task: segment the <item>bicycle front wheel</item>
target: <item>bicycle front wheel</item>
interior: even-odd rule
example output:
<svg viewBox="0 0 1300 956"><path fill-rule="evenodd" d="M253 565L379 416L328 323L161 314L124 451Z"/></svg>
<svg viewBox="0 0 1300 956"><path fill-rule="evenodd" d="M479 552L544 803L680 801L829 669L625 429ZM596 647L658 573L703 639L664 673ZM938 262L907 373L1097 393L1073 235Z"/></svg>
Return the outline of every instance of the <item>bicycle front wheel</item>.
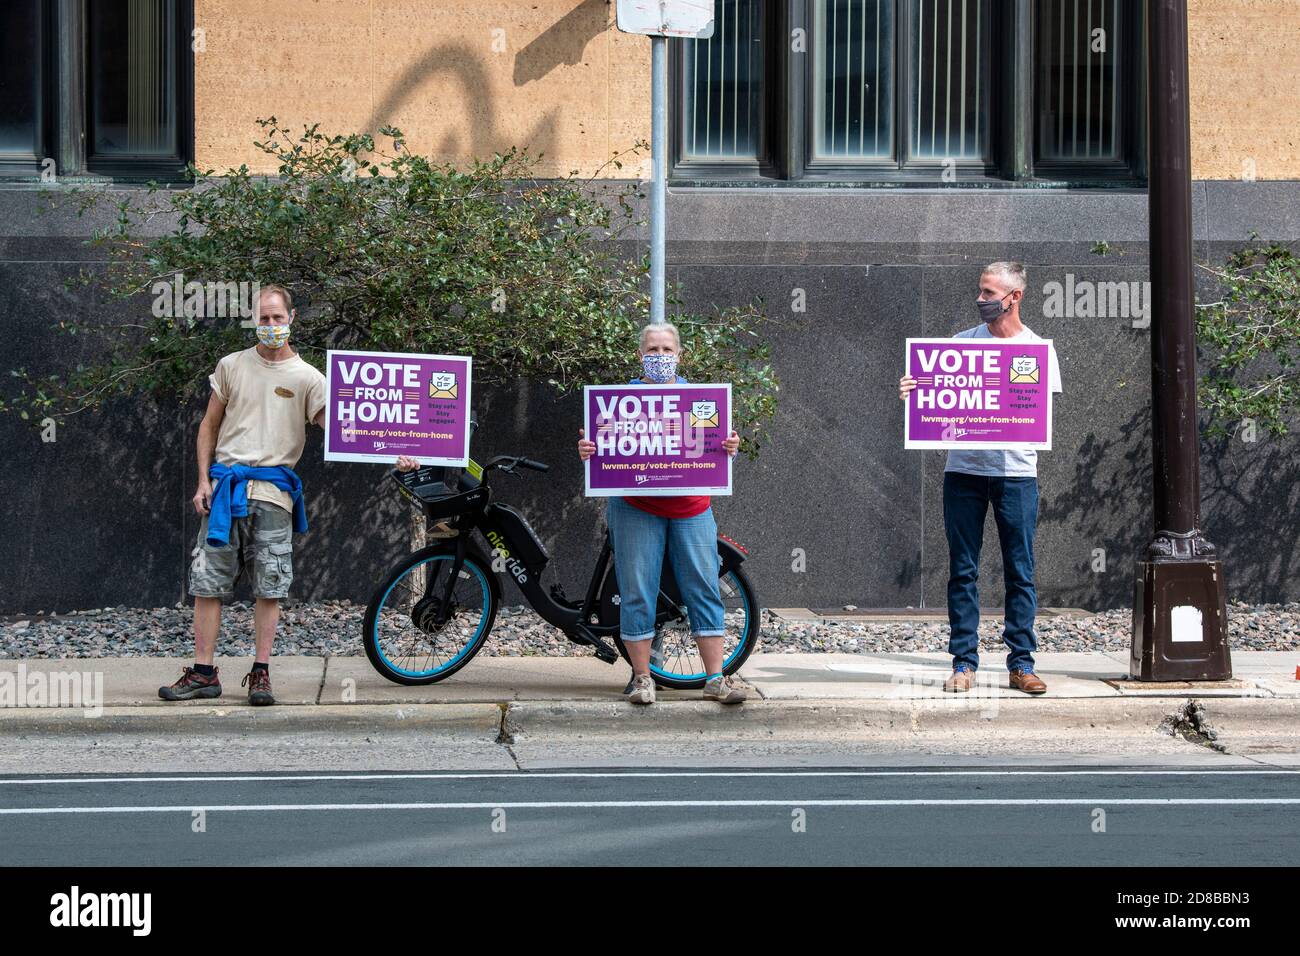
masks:
<svg viewBox="0 0 1300 956"><path fill-rule="evenodd" d="M478 556L467 553L447 598L447 585L455 555L443 548L414 552L393 568L371 599L363 623L363 646L374 668L388 680L405 685L433 684L452 675L467 663L482 646L491 630L500 598L495 577Z"/></svg>

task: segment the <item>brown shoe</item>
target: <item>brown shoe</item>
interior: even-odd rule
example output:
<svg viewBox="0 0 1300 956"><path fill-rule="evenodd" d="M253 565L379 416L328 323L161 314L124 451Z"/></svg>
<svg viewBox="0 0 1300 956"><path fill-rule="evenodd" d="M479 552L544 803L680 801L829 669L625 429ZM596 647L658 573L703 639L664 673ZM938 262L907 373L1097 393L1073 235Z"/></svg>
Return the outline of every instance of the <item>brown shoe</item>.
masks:
<svg viewBox="0 0 1300 956"><path fill-rule="evenodd" d="M264 670L255 668L248 673L241 682L241 686L248 686L248 701L251 706L266 706L276 703L272 693L268 670Z"/></svg>
<svg viewBox="0 0 1300 956"><path fill-rule="evenodd" d="M200 675L195 668L185 666L181 678L169 686L160 687L158 692L161 699L172 701L196 699L210 699L220 697L222 692L219 676L219 668L214 667L212 676Z"/></svg>
<svg viewBox="0 0 1300 956"><path fill-rule="evenodd" d="M1044 694L1047 690L1047 685L1032 671L1018 669L1010 673L1010 684L1012 688L1030 694Z"/></svg>
<svg viewBox="0 0 1300 956"><path fill-rule="evenodd" d="M967 667L955 668L953 672L943 685L944 692L951 693L962 693L970 691L975 681L975 672Z"/></svg>

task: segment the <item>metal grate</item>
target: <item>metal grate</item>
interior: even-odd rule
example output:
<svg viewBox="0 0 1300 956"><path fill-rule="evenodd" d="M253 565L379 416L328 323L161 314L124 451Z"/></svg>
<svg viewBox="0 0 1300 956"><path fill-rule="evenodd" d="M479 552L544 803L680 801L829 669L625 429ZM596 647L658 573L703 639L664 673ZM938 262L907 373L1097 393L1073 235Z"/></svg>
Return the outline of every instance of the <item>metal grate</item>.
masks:
<svg viewBox="0 0 1300 956"><path fill-rule="evenodd" d="M894 154L893 125L895 4L892 0L817 0L813 28L814 60L814 159L891 159Z"/></svg>
<svg viewBox="0 0 1300 956"><path fill-rule="evenodd" d="M1118 74L1119 48L1125 42L1122 0L1038 0L1037 16L1039 101L1038 106L1037 157L1050 161L1081 162L1116 159L1120 156Z"/></svg>
<svg viewBox="0 0 1300 956"><path fill-rule="evenodd" d="M682 159L730 162L754 162L760 156L764 58L762 38L762 0L715 0L715 33L707 40L681 40L683 53Z"/></svg>
<svg viewBox="0 0 1300 956"><path fill-rule="evenodd" d="M989 66L992 31L990 23L993 0L911 0L912 32L912 88L914 95L912 154L919 158L985 159L988 155L988 119L991 96Z"/></svg>

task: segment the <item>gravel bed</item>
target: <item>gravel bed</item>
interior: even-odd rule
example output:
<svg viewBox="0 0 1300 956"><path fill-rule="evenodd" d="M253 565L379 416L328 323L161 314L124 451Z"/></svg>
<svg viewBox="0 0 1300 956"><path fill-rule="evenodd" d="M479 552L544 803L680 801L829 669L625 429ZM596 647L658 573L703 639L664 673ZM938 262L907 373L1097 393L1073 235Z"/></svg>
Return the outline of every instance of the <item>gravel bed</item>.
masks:
<svg viewBox="0 0 1300 956"><path fill-rule="evenodd" d="M188 657L192 652L192 609L189 605L160 608L105 608L31 619L9 619L0 624L0 658L53 658L158 656ZM773 619L764 611L762 651L780 653L820 652L861 653L945 651L948 634L947 623L895 622L796 622ZM365 608L342 600L285 605L274 651L278 655L341 656L362 654L359 627ZM1041 651L1128 651L1131 612L1119 609L1079 618L1040 618L1036 624ZM1254 605L1233 602L1228 609L1232 649L1290 651L1300 649L1300 604ZM492 656L582 656L591 652L573 644L526 607L501 608L491 636L482 653ZM252 605L240 602L226 606L218 654L233 656L252 656ZM1001 646L999 624L987 621L980 626L981 647L996 652Z"/></svg>

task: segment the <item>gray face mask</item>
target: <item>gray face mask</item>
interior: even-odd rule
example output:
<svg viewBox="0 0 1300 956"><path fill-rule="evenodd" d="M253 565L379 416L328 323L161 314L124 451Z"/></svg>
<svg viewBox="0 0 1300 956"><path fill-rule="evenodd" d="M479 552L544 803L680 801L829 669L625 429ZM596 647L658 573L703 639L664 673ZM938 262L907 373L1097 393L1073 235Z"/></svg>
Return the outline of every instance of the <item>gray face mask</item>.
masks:
<svg viewBox="0 0 1300 956"><path fill-rule="evenodd" d="M1004 307L1002 303L1006 296L1002 299L986 300L977 300L976 303L980 316L981 320L987 324L995 321L1010 309L1009 305Z"/></svg>

